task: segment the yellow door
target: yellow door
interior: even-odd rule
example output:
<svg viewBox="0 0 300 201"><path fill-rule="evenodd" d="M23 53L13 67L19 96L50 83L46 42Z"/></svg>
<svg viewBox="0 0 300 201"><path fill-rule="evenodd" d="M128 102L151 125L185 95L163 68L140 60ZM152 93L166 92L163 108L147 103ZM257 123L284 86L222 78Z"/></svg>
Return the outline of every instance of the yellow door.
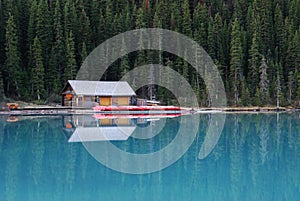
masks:
<svg viewBox="0 0 300 201"><path fill-rule="evenodd" d="M123 106L129 105L129 97L118 97L118 105Z"/></svg>
<svg viewBox="0 0 300 201"><path fill-rule="evenodd" d="M100 97L100 105L103 106L110 106L111 104L111 97Z"/></svg>

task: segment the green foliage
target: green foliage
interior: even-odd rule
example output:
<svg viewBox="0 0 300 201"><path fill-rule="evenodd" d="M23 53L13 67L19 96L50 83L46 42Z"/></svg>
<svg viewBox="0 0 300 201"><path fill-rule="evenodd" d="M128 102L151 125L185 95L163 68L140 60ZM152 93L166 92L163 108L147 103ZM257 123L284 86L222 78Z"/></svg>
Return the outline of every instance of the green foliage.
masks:
<svg viewBox="0 0 300 201"><path fill-rule="evenodd" d="M280 57L281 61L283 59L282 56L285 52L284 53L286 45L284 42L285 36L286 34L286 30L285 30L283 17L279 4L277 4L275 10L275 14L274 19L275 23L274 26L275 42L275 46L278 50L277 54L275 58L276 58L278 62Z"/></svg>
<svg viewBox="0 0 300 201"><path fill-rule="evenodd" d="M19 39L17 33L17 29L13 15L10 14L7 22L6 31L6 42L5 46L6 58L4 69L5 83L7 87L7 93L9 96L21 98L20 89L21 71L20 64L21 64L19 48Z"/></svg>
<svg viewBox="0 0 300 201"><path fill-rule="evenodd" d="M26 100L31 99L33 91L31 80L32 71L36 63L33 45L37 36L41 46L40 60L44 70L44 92L40 98L46 98L54 94L58 94L67 79L75 79L78 68L89 53L100 44L111 37L125 31L140 28L159 27L180 32L194 39L207 51L218 66L226 87L227 96L230 104L240 105L257 104L255 105L276 104L278 82L277 75L279 71L280 89L280 104L293 104L300 100L299 56L300 6L299 0L276 1L268 0L262 0L218 1L214 0L200 1L182 0L168 1L164 0L156 1L112 1L106 0L100 1L70 0L29 0L12 1L2 0L0 4L0 71L3 77L3 89L6 97ZM137 53L132 53L115 62L105 76L105 80L116 80L135 67L151 62L164 64L168 63L176 70L184 75L195 91L202 105L209 105L208 95L204 81L192 71L190 66L173 55L163 52L144 51ZM261 89L261 61L264 56L267 65L266 76L269 82L267 86L269 95L265 96L267 91ZM149 90L159 93L166 103L175 98L170 94L158 88ZM147 87L143 93L146 97L148 93ZM126 46L126 40L121 45Z"/></svg>
<svg viewBox="0 0 300 201"><path fill-rule="evenodd" d="M258 77L259 72L259 68L261 61L261 55L259 52L259 50L257 38L257 32L255 31L253 35L252 40L251 47L249 51L249 72L248 81L250 85L251 87L252 85L251 93L253 96L256 92L256 86L258 86L259 80L259 75Z"/></svg>
<svg viewBox="0 0 300 201"><path fill-rule="evenodd" d="M74 39L72 31L71 30L66 40L66 67L64 70L64 76L65 74L64 82L67 82L67 80L72 80L76 78L77 66L77 64L75 58L75 48Z"/></svg>
<svg viewBox="0 0 300 201"><path fill-rule="evenodd" d="M4 87L2 74L0 71L0 103L4 101L5 94L4 93Z"/></svg>
<svg viewBox="0 0 300 201"><path fill-rule="evenodd" d="M31 76L32 80L31 78L33 97L34 97L38 100L40 100L44 98L45 94L44 72L44 68L42 60L42 49L40 41L38 37L35 37L32 50L33 59L33 63Z"/></svg>
<svg viewBox="0 0 300 201"><path fill-rule="evenodd" d="M189 2L188 0L184 0L183 7L183 22L182 33L186 35L187 36L191 37L192 35L191 22L191 18L189 6Z"/></svg>
<svg viewBox="0 0 300 201"><path fill-rule="evenodd" d="M204 48L207 48L207 38L208 20L208 10L205 4L198 3L198 4L194 12L193 24L194 28L194 37L197 42Z"/></svg>
<svg viewBox="0 0 300 201"><path fill-rule="evenodd" d="M241 81L241 72L243 52L242 53L241 35L239 23L237 18L236 18L233 23L232 27L231 40L232 38L231 42L230 57L231 55L230 66L231 87L234 94L234 103L237 105L239 102L239 96Z"/></svg>
<svg viewBox="0 0 300 201"><path fill-rule="evenodd" d="M241 96L239 104L243 106L251 106L251 98L250 93L248 88L245 84L245 82L242 82Z"/></svg>
<svg viewBox="0 0 300 201"><path fill-rule="evenodd" d="M267 72L268 66L267 66L265 58L262 58L260 68L259 66L260 79L259 83L260 93L260 102L264 105L268 103L269 97L269 82Z"/></svg>
<svg viewBox="0 0 300 201"><path fill-rule="evenodd" d="M55 8L54 13L54 20L53 24L54 28L54 45L55 57L54 59L57 66L56 70L57 69L59 73L61 83L63 80L63 70L65 63L65 46L63 33L62 20L61 8L60 1L58 0L56 0Z"/></svg>

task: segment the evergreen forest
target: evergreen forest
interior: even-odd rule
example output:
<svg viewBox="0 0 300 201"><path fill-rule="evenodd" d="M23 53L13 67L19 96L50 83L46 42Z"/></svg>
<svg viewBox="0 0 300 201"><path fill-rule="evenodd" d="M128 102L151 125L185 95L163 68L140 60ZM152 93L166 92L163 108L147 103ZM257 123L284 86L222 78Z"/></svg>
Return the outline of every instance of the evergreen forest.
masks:
<svg viewBox="0 0 300 201"><path fill-rule="evenodd" d="M14 0L0 0L0 102L4 100L21 100L30 102L35 101L42 103L46 103L60 100L60 93L67 80L76 79L76 75L83 61L91 51L106 40L120 33L134 29L156 27L175 31L190 37L200 44L211 57L221 73L226 90L228 105L240 106L287 105L299 106L300 102L300 0L152 0ZM206 87L200 75L196 74L186 61L169 53L150 50L132 52L112 64L102 80L117 81L127 72L143 64L159 63L172 68L184 76L198 96L199 106L210 106L210 101ZM149 98L149 89L156 99L161 101L165 104L175 104L174 96L164 88L155 86L155 88L149 87L139 91L138 95L143 98Z"/></svg>

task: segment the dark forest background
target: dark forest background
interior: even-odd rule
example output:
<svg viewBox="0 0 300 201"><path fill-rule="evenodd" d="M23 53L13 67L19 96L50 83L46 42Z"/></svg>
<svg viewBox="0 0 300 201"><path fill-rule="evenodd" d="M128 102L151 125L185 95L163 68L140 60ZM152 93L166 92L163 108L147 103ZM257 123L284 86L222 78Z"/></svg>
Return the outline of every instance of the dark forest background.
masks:
<svg viewBox="0 0 300 201"><path fill-rule="evenodd" d="M228 104L244 106L255 105L299 105L300 95L300 0L199 0L159 0L153 1L97 0L0 0L0 101L9 99L29 101L37 101L43 103L59 100L59 94L67 79L75 79L78 70L86 56L96 47L107 39L122 32L138 28L159 27L176 31L193 38L208 52L221 72L227 94ZM210 102L204 82L182 59L164 52L150 51L142 51L132 53L115 62L111 67L103 79L108 80L118 80L127 72L137 66L153 63L160 63L171 67L187 78L195 91L201 106L209 106ZM150 99L148 89L159 100L166 104L173 104L174 96L164 88L156 87L153 93L153 88L141 90L139 96Z"/></svg>

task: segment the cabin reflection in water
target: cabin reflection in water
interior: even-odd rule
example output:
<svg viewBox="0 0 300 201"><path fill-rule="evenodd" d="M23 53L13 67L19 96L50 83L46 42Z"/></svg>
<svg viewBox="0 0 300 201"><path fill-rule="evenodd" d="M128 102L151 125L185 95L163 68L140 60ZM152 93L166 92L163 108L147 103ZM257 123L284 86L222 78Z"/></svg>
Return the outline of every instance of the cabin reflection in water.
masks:
<svg viewBox="0 0 300 201"><path fill-rule="evenodd" d="M151 123L144 118L124 118L120 117L104 116L100 118L95 118L91 115L72 115L70 116L63 116L63 128L64 132L67 136L69 142L77 142L100 141L106 141L111 140L109 141L120 140L127 140L136 128L138 126L144 127Z"/></svg>

